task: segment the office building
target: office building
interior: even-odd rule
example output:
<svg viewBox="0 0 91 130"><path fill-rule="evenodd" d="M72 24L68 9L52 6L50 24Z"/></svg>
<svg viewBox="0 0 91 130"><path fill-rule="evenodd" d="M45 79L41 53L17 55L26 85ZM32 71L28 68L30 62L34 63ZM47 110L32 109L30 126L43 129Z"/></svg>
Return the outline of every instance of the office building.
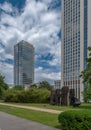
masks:
<svg viewBox="0 0 91 130"><path fill-rule="evenodd" d="M84 91L84 86L82 82L82 80L79 76L81 72L86 66L86 62L85 60L88 56L88 52L87 47L90 46L91 46L91 0L62 0L62 53L61 57L62 65L61 85L64 86L68 86L70 90L71 89L74 89L75 91L75 97L79 98L82 102L83 99L82 94L83 89Z"/></svg>
<svg viewBox="0 0 91 130"><path fill-rule="evenodd" d="M54 84L55 89L61 89L61 80L56 80L55 79Z"/></svg>
<svg viewBox="0 0 91 130"><path fill-rule="evenodd" d="M28 42L22 41L20 42L14 46L14 85L18 85L27 86L33 83L34 81L34 49L33 45L29 44Z"/></svg>

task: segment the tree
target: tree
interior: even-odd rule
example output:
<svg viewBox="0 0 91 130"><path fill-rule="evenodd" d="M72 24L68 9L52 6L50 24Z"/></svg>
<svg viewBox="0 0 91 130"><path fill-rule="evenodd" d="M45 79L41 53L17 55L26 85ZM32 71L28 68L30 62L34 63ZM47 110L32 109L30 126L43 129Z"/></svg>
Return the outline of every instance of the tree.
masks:
<svg viewBox="0 0 91 130"><path fill-rule="evenodd" d="M53 89L52 88L52 87L47 81L43 81L39 83L39 88L45 88L49 90Z"/></svg>
<svg viewBox="0 0 91 130"><path fill-rule="evenodd" d="M24 89L21 85L17 85L13 87L13 89L18 90L23 90Z"/></svg>
<svg viewBox="0 0 91 130"><path fill-rule="evenodd" d="M89 56L86 60L87 66L86 64L86 68L81 72L80 78L81 76L83 80L83 82L85 86L84 93L83 91L84 100L87 101L91 100L91 47L88 47L89 55Z"/></svg>
<svg viewBox="0 0 91 130"><path fill-rule="evenodd" d="M88 86L88 88L87 86L83 92L84 101L87 102L91 100L91 86Z"/></svg>
<svg viewBox="0 0 91 130"><path fill-rule="evenodd" d="M0 88L2 88L6 90L8 89L8 85L6 84L4 80L6 78L0 74Z"/></svg>
<svg viewBox="0 0 91 130"><path fill-rule="evenodd" d="M37 88L37 85L36 84L32 84L31 86L30 84L30 88Z"/></svg>
<svg viewBox="0 0 91 130"><path fill-rule="evenodd" d="M6 84L4 80L6 78L0 74L0 99L2 97L3 93L3 91L8 89L9 88L7 84Z"/></svg>

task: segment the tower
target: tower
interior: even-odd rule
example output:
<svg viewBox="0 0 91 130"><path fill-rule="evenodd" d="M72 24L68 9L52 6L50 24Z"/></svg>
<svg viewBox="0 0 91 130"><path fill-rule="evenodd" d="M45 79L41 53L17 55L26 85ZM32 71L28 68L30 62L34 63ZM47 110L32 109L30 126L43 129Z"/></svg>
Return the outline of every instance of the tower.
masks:
<svg viewBox="0 0 91 130"><path fill-rule="evenodd" d="M61 54L62 52L61 58L62 64L61 81L61 86L68 86L70 90L71 89L74 89L75 91L75 97L79 98L82 102L82 91L84 90L84 86L82 82L82 79L79 77L81 72L86 66L86 60L85 60L88 56L87 46L91 46L91 8L91 0L62 0L62 49Z"/></svg>
<svg viewBox="0 0 91 130"><path fill-rule="evenodd" d="M22 41L20 42L14 46L14 85L21 85L23 86L32 84L34 81L34 49L33 45L29 44L28 42Z"/></svg>

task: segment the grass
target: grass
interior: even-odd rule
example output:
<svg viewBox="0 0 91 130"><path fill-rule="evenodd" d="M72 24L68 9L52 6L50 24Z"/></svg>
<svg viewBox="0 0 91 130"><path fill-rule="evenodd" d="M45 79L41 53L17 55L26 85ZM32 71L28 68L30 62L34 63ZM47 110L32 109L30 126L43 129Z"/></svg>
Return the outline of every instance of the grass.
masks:
<svg viewBox="0 0 91 130"><path fill-rule="evenodd" d="M0 105L0 111L2 111L13 115L27 119L33 121L37 122L50 126L57 128L60 128L60 125L58 121L58 114L54 114L43 112L31 110L21 108L17 108L8 106ZM42 108L51 109L63 111L72 110L79 110L86 109L84 110L88 109L86 110L90 109L91 111L91 104L89 103L86 104L86 103L81 104L79 107L75 108L74 108L71 106L64 107L62 106L56 106L48 104L43 104L27 103L10 103L8 104L13 104L27 106L32 106Z"/></svg>
<svg viewBox="0 0 91 130"><path fill-rule="evenodd" d="M54 114L43 112L31 110L20 108L11 107L7 106L0 105L0 111L5 112L9 114L10 114L20 117L33 121L37 122L50 126L57 128L60 128L60 124L58 122L58 114Z"/></svg>
<svg viewBox="0 0 91 130"><path fill-rule="evenodd" d="M73 109L71 110L75 109L71 106L66 106L68 107L64 106L59 106L47 104L38 103L40 104L36 103L9 103L7 104L12 104L26 106L31 106L35 107L42 108L50 109L63 111L68 110L70 110ZM3 102L2 101L2 103L3 103ZM5 102L4 101L4 103L5 103ZM6 103L7 103L7 102L6 101Z"/></svg>
<svg viewBox="0 0 91 130"><path fill-rule="evenodd" d="M51 109L56 110L65 111L69 110L73 110L77 109L75 110L80 109L91 109L91 103L82 103L79 107L75 108L72 106L59 106L47 104L45 104L39 103L41 104L35 103L8 103L11 104L19 105L26 106L31 106L41 108ZM6 101L6 103L7 103L7 102Z"/></svg>

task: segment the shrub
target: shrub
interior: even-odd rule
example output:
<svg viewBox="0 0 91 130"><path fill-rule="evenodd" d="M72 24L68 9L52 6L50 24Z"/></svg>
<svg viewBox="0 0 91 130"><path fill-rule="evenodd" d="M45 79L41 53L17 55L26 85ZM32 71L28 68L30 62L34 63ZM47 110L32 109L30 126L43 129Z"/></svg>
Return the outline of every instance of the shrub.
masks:
<svg viewBox="0 0 91 130"><path fill-rule="evenodd" d="M0 99L3 99L4 95L4 91L6 91L2 88L0 88Z"/></svg>
<svg viewBox="0 0 91 130"><path fill-rule="evenodd" d="M40 89L32 88L25 91L26 90L17 90L11 89L6 91L5 96L5 97L4 101L7 102L12 102L27 103L49 103L50 99L50 91L46 89Z"/></svg>
<svg viewBox="0 0 91 130"><path fill-rule="evenodd" d="M23 88L21 85L17 85L12 88L15 90L24 90L24 86Z"/></svg>
<svg viewBox="0 0 91 130"><path fill-rule="evenodd" d="M58 118L59 122L61 125L61 129L64 130L90 130L91 128L91 111L89 110L83 109L85 110L80 110L66 111L60 114Z"/></svg>
<svg viewBox="0 0 91 130"><path fill-rule="evenodd" d="M50 100L50 91L46 89L40 89L32 88L26 91L27 94L25 94L29 96L28 97L29 101L27 102L36 103L48 103Z"/></svg>
<svg viewBox="0 0 91 130"><path fill-rule="evenodd" d="M17 91L12 89L8 89L5 93L4 96L5 94L4 99L4 101L7 102L18 102L18 95L20 92L21 91Z"/></svg>

